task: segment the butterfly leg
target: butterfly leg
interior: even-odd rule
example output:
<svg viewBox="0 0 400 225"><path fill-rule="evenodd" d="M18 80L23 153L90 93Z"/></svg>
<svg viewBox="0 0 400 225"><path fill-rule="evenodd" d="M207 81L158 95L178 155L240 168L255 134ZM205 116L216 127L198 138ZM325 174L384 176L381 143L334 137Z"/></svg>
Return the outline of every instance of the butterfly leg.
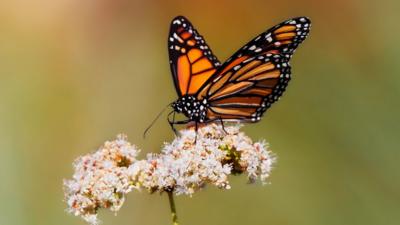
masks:
<svg viewBox="0 0 400 225"><path fill-rule="evenodd" d="M175 134L175 135L179 136L178 132L174 125L181 125L186 124L192 121L189 120L175 121L175 114L177 114L173 111L169 113L167 118L168 120L168 122ZM170 117L170 116L172 113L172 121Z"/></svg>
<svg viewBox="0 0 400 225"><path fill-rule="evenodd" d="M221 124L222 128L225 133L225 134L229 134L228 133L225 128L224 123L221 117L219 117L219 120Z"/></svg>
<svg viewBox="0 0 400 225"><path fill-rule="evenodd" d="M173 111L169 113L167 117L168 122L171 128L175 134L176 135L178 135L178 133L174 126L175 122L175 116L176 112L174 111ZM170 117L171 113L173 116L171 117L173 117L171 121Z"/></svg>
<svg viewBox="0 0 400 225"><path fill-rule="evenodd" d="M212 123L216 121L219 121L221 124L223 130L225 134L229 134L228 133L225 128L223 120L221 117L217 117L219 118L215 118L211 120L206 121L206 123Z"/></svg>
<svg viewBox="0 0 400 225"><path fill-rule="evenodd" d="M171 127L174 127L174 125L182 125L187 124L192 121L188 120L183 120L181 121L173 121L171 125ZM176 136L180 136L178 132L175 128L173 128L176 135Z"/></svg>
<svg viewBox="0 0 400 225"><path fill-rule="evenodd" d="M195 134L196 132L195 137L195 142L194 142L196 145L197 141L197 136L198 126L198 122L195 122Z"/></svg>

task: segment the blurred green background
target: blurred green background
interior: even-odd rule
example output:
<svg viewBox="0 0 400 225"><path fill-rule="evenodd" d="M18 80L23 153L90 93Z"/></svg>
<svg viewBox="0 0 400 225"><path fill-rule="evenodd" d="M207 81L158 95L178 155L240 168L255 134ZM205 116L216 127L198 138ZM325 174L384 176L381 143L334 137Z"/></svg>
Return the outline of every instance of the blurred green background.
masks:
<svg viewBox="0 0 400 225"><path fill-rule="evenodd" d="M314 24L311 34L292 59L293 79L281 101L275 104L260 123L247 125L243 129L255 139L266 138L279 159L271 178L271 186L247 185L244 176L232 177L232 190L225 191L209 188L191 197L184 196L176 198L181 225L222 225L243 224L268 225L400 225L400 197L399 148L397 144L400 128L399 118L400 68L398 56L400 52L399 3L387 0L281 1L148 1L108 0L87 1L71 0L50 0L30 1L16 0L0 2L0 225L42 225L85 224L82 220L64 212L66 205L63 201L62 179L71 177L73 172L71 163L78 156L89 152L121 132L128 134L129 140L143 149L142 153L159 151L161 144L174 136L164 118L155 125L147 139L142 139L142 132L162 107L176 98L168 63L167 36L170 20L177 15L187 16L203 35L222 62L247 41L268 28L290 17L309 16ZM170 224L167 196L132 192L117 217L106 210L99 215L105 224L148 225Z"/></svg>

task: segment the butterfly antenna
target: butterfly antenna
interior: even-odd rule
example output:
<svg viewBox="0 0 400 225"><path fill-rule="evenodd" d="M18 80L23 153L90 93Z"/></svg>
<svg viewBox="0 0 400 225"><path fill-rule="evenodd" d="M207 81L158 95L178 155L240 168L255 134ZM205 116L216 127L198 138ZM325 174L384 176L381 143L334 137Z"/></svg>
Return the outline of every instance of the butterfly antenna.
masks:
<svg viewBox="0 0 400 225"><path fill-rule="evenodd" d="M150 124L145 130L143 134L143 138L146 138L146 135L149 130L155 123L159 118L172 103L169 104L163 109L162 110Z"/></svg>

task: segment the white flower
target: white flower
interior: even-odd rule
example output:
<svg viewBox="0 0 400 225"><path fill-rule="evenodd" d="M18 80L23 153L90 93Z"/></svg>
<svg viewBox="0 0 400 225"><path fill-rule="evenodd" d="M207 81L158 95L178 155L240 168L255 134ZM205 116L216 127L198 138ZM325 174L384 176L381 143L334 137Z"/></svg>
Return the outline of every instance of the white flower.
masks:
<svg viewBox="0 0 400 225"><path fill-rule="evenodd" d="M232 126L224 127L214 124L198 128L197 134L194 129L187 129L180 132L180 136L175 138L171 143L166 143L160 154L148 154L145 160L136 160L139 150L128 142L125 136L119 135L115 141L107 142L97 152L80 157L74 162L75 172L72 180L64 180L65 197L70 213L81 216L88 222L92 224L98 224L97 211L101 208L107 208L115 212L119 210L125 199L125 195L134 189L146 189L151 193L169 191L178 195L183 194L191 195L208 185L213 185L221 189L231 189L228 178L231 173L236 174L247 173L250 182L254 182L258 177L264 184L270 174L275 158L268 149L268 145L264 142L253 143L251 139L239 130L241 126Z"/></svg>
<svg viewBox="0 0 400 225"><path fill-rule="evenodd" d="M125 199L125 194L131 191L133 187L130 182L130 177L127 172L128 166L135 162L138 151L135 146L126 141L126 136L119 135L115 141L105 143L99 150L92 154L85 155L80 157L74 162L75 172L72 180L64 180L64 184L65 198L68 205L68 211L73 214L82 216L88 222L92 224L97 224L97 210L100 208L108 208L113 211L118 211Z"/></svg>

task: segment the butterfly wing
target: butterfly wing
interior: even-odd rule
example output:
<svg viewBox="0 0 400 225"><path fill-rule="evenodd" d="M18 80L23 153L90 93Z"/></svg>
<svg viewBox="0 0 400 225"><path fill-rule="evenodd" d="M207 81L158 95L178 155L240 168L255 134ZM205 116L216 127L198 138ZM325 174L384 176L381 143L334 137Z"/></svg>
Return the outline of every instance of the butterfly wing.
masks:
<svg viewBox="0 0 400 225"><path fill-rule="evenodd" d="M289 60L297 47L306 37L309 31L310 26L310 22L306 17L301 17L286 21L274 27L258 36L233 55L228 61L221 66L213 77L206 83L202 87L196 95L199 100L206 99L210 106L207 113L207 117L211 120L217 119L247 121L254 122L260 120L263 114L283 93L290 79L290 72Z"/></svg>
<svg viewBox="0 0 400 225"><path fill-rule="evenodd" d="M278 54L269 54L267 55L260 55L253 59L241 62L240 64L232 68L222 75L213 80L211 84L204 89L209 106L206 117L210 120L224 119L222 120L234 120L254 122L260 120L263 114L283 93L290 79L290 67L284 57Z"/></svg>
<svg viewBox="0 0 400 225"><path fill-rule="evenodd" d="M169 50L170 66L176 90L179 96L180 97L189 94L195 94L203 84L216 72L217 68L221 65L217 58L213 55L211 51L201 35L195 30L190 22L186 18L179 16L173 20L171 24L169 38L168 42Z"/></svg>
<svg viewBox="0 0 400 225"><path fill-rule="evenodd" d="M268 53L275 54L280 54L289 60L292 56L298 45L304 41L308 34L310 29L311 24L310 20L306 17L300 17L296 18L290 19L283 22L262 33L245 45L240 49L231 57L226 61L225 66L229 64L236 64L235 60L243 59L243 60L255 55L259 55Z"/></svg>

